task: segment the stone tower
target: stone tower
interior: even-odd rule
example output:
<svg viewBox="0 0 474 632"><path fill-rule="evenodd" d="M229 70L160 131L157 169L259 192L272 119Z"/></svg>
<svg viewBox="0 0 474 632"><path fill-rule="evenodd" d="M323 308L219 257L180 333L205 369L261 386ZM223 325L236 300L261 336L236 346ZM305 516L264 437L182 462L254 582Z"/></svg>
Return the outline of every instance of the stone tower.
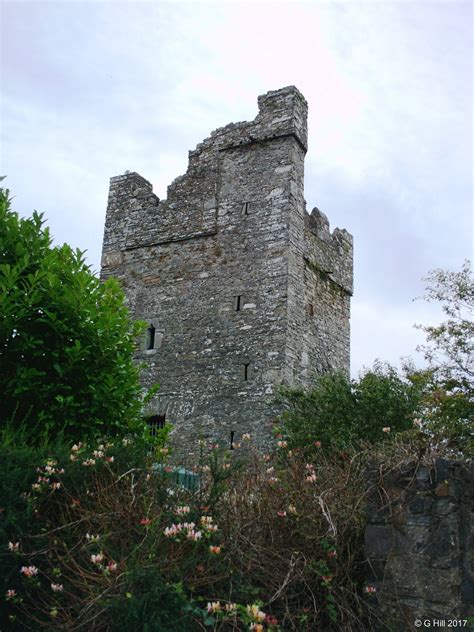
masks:
<svg viewBox="0 0 474 632"><path fill-rule="evenodd" d="M159 382L160 389L148 412L157 419L172 422L174 443L193 458L199 436L226 446L248 431L262 447L270 441L274 393L279 384L308 386L314 373L337 369L349 372L350 331L349 326L353 252L352 237L345 229L330 232L327 217L317 209L307 214L303 188L304 160L307 149L307 103L293 85L258 97L259 113L253 121L231 124L217 130L190 152L188 171L169 186L167 200L158 200L149 182L135 172L111 178L103 245L102 278L113 276L121 280L132 315L150 325L136 358L147 365L143 371L144 386Z"/></svg>

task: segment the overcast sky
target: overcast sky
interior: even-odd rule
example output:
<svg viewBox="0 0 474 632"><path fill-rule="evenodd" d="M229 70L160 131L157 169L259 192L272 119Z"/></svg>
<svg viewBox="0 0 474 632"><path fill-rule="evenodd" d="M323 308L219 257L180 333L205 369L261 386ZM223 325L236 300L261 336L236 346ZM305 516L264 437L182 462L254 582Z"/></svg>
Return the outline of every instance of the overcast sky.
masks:
<svg viewBox="0 0 474 632"><path fill-rule="evenodd" d="M167 185L187 168L187 152L219 126L256 117L258 95L294 83L309 102L309 146L305 168L305 195L309 209L318 206L330 218L331 228L344 227L355 236L355 292L352 303L352 374L379 358L397 364L401 356L416 356L415 347L424 337L412 324L439 321L439 311L413 299L423 293L423 277L432 268L460 269L463 259L473 256L472 123L472 72L473 34L471 2L427 2L223 2L5 2L0 0L2 49L1 166L18 212L28 216L33 209L44 212L56 241L87 250L88 262L98 271L109 178L128 170L137 171L151 181L159 198L165 198Z"/></svg>

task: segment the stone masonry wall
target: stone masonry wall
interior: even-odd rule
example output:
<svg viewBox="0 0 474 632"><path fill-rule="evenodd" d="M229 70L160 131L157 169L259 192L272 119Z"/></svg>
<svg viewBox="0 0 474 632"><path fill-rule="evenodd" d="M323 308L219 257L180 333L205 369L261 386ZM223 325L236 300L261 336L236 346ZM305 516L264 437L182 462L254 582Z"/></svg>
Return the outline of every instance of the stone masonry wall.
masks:
<svg viewBox="0 0 474 632"><path fill-rule="evenodd" d="M365 547L368 564L367 584L374 586L377 592L369 596L377 606L386 625L383 630L416 630L415 621L429 622L429 627L456 627L470 631L474 628L474 465L439 459L433 468L409 465L403 470L382 476L376 466L370 471L370 492L368 512L368 524L365 535ZM456 621L469 621L462 625ZM449 620L455 621L451 626Z"/></svg>
<svg viewBox="0 0 474 632"><path fill-rule="evenodd" d="M331 367L349 371L349 302L352 289L352 239L346 231L335 230L332 236L320 213L306 214L303 187L305 153L307 148L307 103L297 88L289 87L258 97L259 112L254 121L232 124L217 130L190 152L188 170L168 187L167 200L158 200L149 182L135 172L111 178L103 245L102 278L117 277L123 286L132 315L147 322L155 328L154 348L148 349L145 337L136 359L145 363L143 382L146 387L158 381L161 387L148 412L163 415L173 423L175 444L192 459L200 437L229 447L231 436L237 443L244 432L250 432L263 448L271 439L271 420L275 413L273 401L275 389L279 384L307 384L312 374Z"/></svg>

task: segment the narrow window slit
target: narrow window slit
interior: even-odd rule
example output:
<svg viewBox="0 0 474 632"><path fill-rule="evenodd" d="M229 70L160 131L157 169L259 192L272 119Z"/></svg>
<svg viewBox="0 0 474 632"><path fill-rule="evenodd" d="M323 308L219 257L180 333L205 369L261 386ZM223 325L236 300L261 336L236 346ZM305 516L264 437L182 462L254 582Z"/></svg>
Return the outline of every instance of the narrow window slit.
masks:
<svg viewBox="0 0 474 632"><path fill-rule="evenodd" d="M244 202L242 208L242 214L246 216L248 216L250 212L251 203L248 201L246 202Z"/></svg>
<svg viewBox="0 0 474 632"><path fill-rule="evenodd" d="M147 330L146 349L146 350L150 350L154 349L155 345L155 329L152 323L149 327Z"/></svg>
<svg viewBox="0 0 474 632"><path fill-rule="evenodd" d="M233 450L234 448L234 439L235 431L232 430L230 433L230 449Z"/></svg>
<svg viewBox="0 0 474 632"><path fill-rule="evenodd" d="M243 377L244 381L248 381L249 375L249 369L250 363L244 363L242 369Z"/></svg>
<svg viewBox="0 0 474 632"><path fill-rule="evenodd" d="M241 295L239 295L235 297L235 301L234 305L235 311L240 311L241 309Z"/></svg>

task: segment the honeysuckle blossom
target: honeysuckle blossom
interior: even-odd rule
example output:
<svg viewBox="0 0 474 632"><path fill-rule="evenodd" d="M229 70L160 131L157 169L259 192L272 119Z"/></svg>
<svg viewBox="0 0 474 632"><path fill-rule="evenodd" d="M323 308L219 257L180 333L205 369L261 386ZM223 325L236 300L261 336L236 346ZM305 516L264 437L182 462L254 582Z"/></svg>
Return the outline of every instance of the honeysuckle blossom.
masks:
<svg viewBox="0 0 474 632"><path fill-rule="evenodd" d="M321 577L324 582L329 583L331 580L332 582L332 576L330 575L325 575Z"/></svg>
<svg viewBox="0 0 474 632"><path fill-rule="evenodd" d="M111 572L116 572L117 568L117 563L113 561L110 561L107 566L107 570Z"/></svg>
<svg viewBox="0 0 474 632"><path fill-rule="evenodd" d="M32 565L27 567L25 566L21 567L20 572L22 574L27 577L32 577L37 575L38 573L38 568Z"/></svg>
<svg viewBox="0 0 474 632"><path fill-rule="evenodd" d="M418 418L414 420L413 423L414 426L420 428L422 427L422 420Z"/></svg>
<svg viewBox="0 0 474 632"><path fill-rule="evenodd" d="M281 440L277 442L278 447L281 448L286 448L288 444L287 445L287 441Z"/></svg>
<svg viewBox="0 0 474 632"><path fill-rule="evenodd" d="M337 552L335 550L331 550L327 552L328 559L329 558L335 558L337 556Z"/></svg>
<svg viewBox="0 0 474 632"><path fill-rule="evenodd" d="M317 478L316 474L315 473L311 473L313 474L308 475L305 480L310 483L312 483L316 482Z"/></svg>
<svg viewBox="0 0 474 632"><path fill-rule="evenodd" d="M263 624L254 622L250 624L250 628L249 629L253 632L264 632L264 628Z"/></svg>
<svg viewBox="0 0 474 632"><path fill-rule="evenodd" d="M295 505L290 504L288 507L288 513L292 514L296 514L297 513L297 509L296 509Z"/></svg>
<svg viewBox="0 0 474 632"><path fill-rule="evenodd" d="M191 540L196 541L202 538L202 532L200 531L188 530L187 533L186 537Z"/></svg>
<svg viewBox="0 0 474 632"><path fill-rule="evenodd" d="M287 514L286 511L278 511L277 514L280 517L286 517Z"/></svg>
<svg viewBox="0 0 474 632"><path fill-rule="evenodd" d="M267 481L268 482L272 484L273 484L277 482L278 482L278 478L274 476L272 476L268 478Z"/></svg>
<svg viewBox="0 0 474 632"><path fill-rule="evenodd" d="M251 440L251 436L250 433L243 433L242 438L242 440L247 441Z"/></svg>
<svg viewBox="0 0 474 632"><path fill-rule="evenodd" d="M227 613L232 614L230 613L235 613L237 609L237 604L235 603L227 603L229 604L225 604L224 608Z"/></svg>
<svg viewBox="0 0 474 632"><path fill-rule="evenodd" d="M272 466L268 468L267 467L266 472L268 474L270 474L274 472L274 467Z"/></svg>
<svg viewBox="0 0 474 632"><path fill-rule="evenodd" d="M265 462L269 462L271 459L271 455L267 454L265 454L262 456L262 460Z"/></svg>
<svg viewBox="0 0 474 632"><path fill-rule="evenodd" d="M8 550L15 553L19 551L20 543L18 542L9 542L8 545Z"/></svg>
<svg viewBox="0 0 474 632"><path fill-rule="evenodd" d="M33 483L35 484L32 484L32 490L36 491L40 491L41 489L41 484L37 483Z"/></svg>
<svg viewBox="0 0 474 632"><path fill-rule="evenodd" d="M51 488L54 490L57 490L61 488L61 483L59 482L55 482L51 484Z"/></svg>
<svg viewBox="0 0 474 632"><path fill-rule="evenodd" d="M82 445L81 441L79 444L75 444L71 447L71 451L74 452L76 452L80 450L82 446Z"/></svg>
<svg viewBox="0 0 474 632"><path fill-rule="evenodd" d="M87 533L86 532L86 536L85 536L88 541L92 543L97 542L99 541L100 537L100 535L94 535Z"/></svg>
<svg viewBox="0 0 474 632"><path fill-rule="evenodd" d="M214 554L220 554L221 552L221 546L215 546L211 545L209 548L210 552Z"/></svg>
<svg viewBox="0 0 474 632"><path fill-rule="evenodd" d="M312 444L316 447L319 448L321 448L322 445L321 441L316 441Z"/></svg>
<svg viewBox="0 0 474 632"><path fill-rule="evenodd" d="M247 610L247 614L253 619L258 622L263 622L265 619L266 615L264 612L260 610L258 605L254 604L250 605L248 605L246 609Z"/></svg>
<svg viewBox="0 0 474 632"><path fill-rule="evenodd" d="M91 561L95 564L101 564L104 559L104 556L102 552L99 552L101 553L91 555Z"/></svg>
<svg viewBox="0 0 474 632"><path fill-rule="evenodd" d="M87 459L83 461L83 463L84 466L91 466L95 465L95 460L90 458Z"/></svg>
<svg viewBox="0 0 474 632"><path fill-rule="evenodd" d="M16 590L12 589L10 589L6 591L6 598L7 600L14 599L17 595Z"/></svg>
<svg viewBox="0 0 474 632"><path fill-rule="evenodd" d="M107 456L106 458L105 456L105 461L111 463L115 462L114 461L114 456Z"/></svg>
<svg viewBox="0 0 474 632"><path fill-rule="evenodd" d="M382 432L386 433L390 433L391 429L390 427L383 427L382 430Z"/></svg>
<svg viewBox="0 0 474 632"><path fill-rule="evenodd" d="M268 614L267 614L265 619L265 623L269 625L278 625L278 620L275 616Z"/></svg>
<svg viewBox="0 0 474 632"><path fill-rule="evenodd" d="M144 526L147 526L151 524L151 519L147 518L143 518L140 520L140 524Z"/></svg>
<svg viewBox="0 0 474 632"><path fill-rule="evenodd" d="M178 506L177 508L176 506L175 513L178 515L184 515L190 513L190 507L188 506Z"/></svg>
<svg viewBox="0 0 474 632"><path fill-rule="evenodd" d="M207 607L207 611L210 613L215 613L220 612L222 608L220 602L218 601L216 602L208 602Z"/></svg>
<svg viewBox="0 0 474 632"><path fill-rule="evenodd" d="M78 460L78 457L74 454L70 454L70 455L69 459L70 457L71 462L74 462Z"/></svg>
<svg viewBox="0 0 474 632"><path fill-rule="evenodd" d="M377 592L377 590L375 586L368 585L370 586L365 586L364 591L365 593L372 594Z"/></svg>
<svg viewBox="0 0 474 632"><path fill-rule="evenodd" d="M99 459L104 457L104 452L101 450L95 450L94 449L93 454L94 457Z"/></svg>
<svg viewBox="0 0 474 632"><path fill-rule="evenodd" d="M62 592L63 590L63 584L51 583L51 588L53 592Z"/></svg>
<svg viewBox="0 0 474 632"><path fill-rule="evenodd" d="M50 467L51 468L57 465L57 461L53 459L48 459L46 462L46 468Z"/></svg>
<svg viewBox="0 0 474 632"><path fill-rule="evenodd" d="M213 518L210 516L202 516L200 520L201 525L208 531L215 532L219 531L218 530L218 526L213 522Z"/></svg>
<svg viewBox="0 0 474 632"><path fill-rule="evenodd" d="M128 438L123 438L122 441L123 446L125 447L131 444L132 442L132 440Z"/></svg>

